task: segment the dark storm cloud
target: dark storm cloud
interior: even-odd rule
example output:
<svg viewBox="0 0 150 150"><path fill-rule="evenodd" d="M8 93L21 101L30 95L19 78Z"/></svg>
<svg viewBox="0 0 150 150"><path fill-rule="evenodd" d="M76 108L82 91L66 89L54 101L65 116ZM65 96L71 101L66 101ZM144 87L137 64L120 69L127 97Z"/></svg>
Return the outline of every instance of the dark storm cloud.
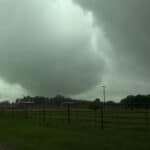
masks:
<svg viewBox="0 0 150 150"><path fill-rule="evenodd" d="M103 24L103 28L105 32L107 37L112 45L113 53L112 58L115 65L112 69L111 82L115 81L114 85L118 83L115 82L120 82L118 86L118 92L121 93L119 89L123 89L128 88L129 92L125 94L131 93L131 88L134 92L135 89L140 92L148 92L147 85L150 79L150 71L149 69L150 61L149 57L150 55L150 1L148 0L74 0L77 2L84 8L93 12L97 20L97 24ZM130 84L124 84L125 82ZM142 82L144 84L138 84ZM140 89L142 85L143 89ZM116 75L117 77L119 79L116 79ZM115 90L115 88L112 89Z"/></svg>
<svg viewBox="0 0 150 150"><path fill-rule="evenodd" d="M150 8L150 1L148 0L115 0L111 1L105 0L79 0L82 5L90 10L92 10L96 16L98 20L97 22L103 22L103 26L108 38L109 38L113 45L113 49L116 55L116 56L120 63L121 64L117 64L122 68L122 64L126 71L133 68L134 72L140 74L140 75L145 74L148 78L150 72L148 68L149 68L149 64L150 62L149 58L150 50L150 11L149 6Z"/></svg>
<svg viewBox="0 0 150 150"><path fill-rule="evenodd" d="M0 0L0 78L12 84L16 83L19 84L24 88L33 93L39 95L51 95L60 93L69 95L80 93L89 89L99 82L105 65L103 60L98 52L94 51L96 44L95 40L98 35L96 27L94 24L92 14L85 12L79 7L75 5L69 0L62 2L62 0L51 1L45 0L46 1L38 0L28 0L18 1ZM102 32L99 37L103 38ZM105 39L101 39L102 43L106 40Z"/></svg>

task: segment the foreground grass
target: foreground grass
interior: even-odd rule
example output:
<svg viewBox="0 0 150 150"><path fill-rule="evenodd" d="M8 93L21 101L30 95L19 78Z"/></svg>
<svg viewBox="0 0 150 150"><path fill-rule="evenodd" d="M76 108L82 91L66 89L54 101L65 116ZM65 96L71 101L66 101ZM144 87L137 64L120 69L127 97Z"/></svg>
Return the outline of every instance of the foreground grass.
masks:
<svg viewBox="0 0 150 150"><path fill-rule="evenodd" d="M4 120L0 120L0 143L6 145L10 147L14 150L51 150L49 149L56 150L101 150L146 150L150 149L150 141L149 143L150 136L150 132L145 129L146 130L135 130L109 129L103 130L99 129L95 129L68 127L40 127L37 125L33 123L29 123L26 121L22 121L8 120L2 119Z"/></svg>

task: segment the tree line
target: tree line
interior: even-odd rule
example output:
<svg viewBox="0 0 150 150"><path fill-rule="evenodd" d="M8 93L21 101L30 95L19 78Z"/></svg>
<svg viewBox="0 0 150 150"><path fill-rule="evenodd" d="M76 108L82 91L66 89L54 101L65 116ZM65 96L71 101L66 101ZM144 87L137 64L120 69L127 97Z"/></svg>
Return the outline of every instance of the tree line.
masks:
<svg viewBox="0 0 150 150"><path fill-rule="evenodd" d="M126 107L133 107L141 108L139 107L145 108L146 107L150 107L150 95L130 95L124 98L117 103L118 102L112 101L108 101L104 104L105 103L98 98L93 100L94 101L87 100L83 100L67 97L61 95L57 95L53 97L52 97L36 96L24 96L26 97L16 99L16 101L12 103L16 105L26 104L41 105L57 106L61 106L63 104L67 103L71 103L75 105L87 107L91 109L97 110L98 109L105 105L108 106L114 106L123 105ZM4 101L0 103L0 105L7 105L12 104L8 101Z"/></svg>
<svg viewBox="0 0 150 150"><path fill-rule="evenodd" d="M120 101L120 103L127 106L128 107L133 107L136 108L134 107L141 108L139 107L145 108L146 107L150 107L150 95L130 95Z"/></svg>

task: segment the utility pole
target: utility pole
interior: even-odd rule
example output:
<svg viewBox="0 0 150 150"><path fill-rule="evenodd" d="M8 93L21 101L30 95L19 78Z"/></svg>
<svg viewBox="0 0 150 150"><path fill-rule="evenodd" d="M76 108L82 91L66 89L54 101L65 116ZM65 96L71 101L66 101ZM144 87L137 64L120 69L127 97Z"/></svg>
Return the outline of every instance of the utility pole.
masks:
<svg viewBox="0 0 150 150"><path fill-rule="evenodd" d="M102 86L103 90L103 98L104 102L103 100L104 104L104 108L105 107L106 101L106 86L104 85Z"/></svg>
<svg viewBox="0 0 150 150"><path fill-rule="evenodd" d="M100 87L104 88L103 89L103 103L101 107L101 129L104 129L104 113L106 100L106 86L104 85Z"/></svg>

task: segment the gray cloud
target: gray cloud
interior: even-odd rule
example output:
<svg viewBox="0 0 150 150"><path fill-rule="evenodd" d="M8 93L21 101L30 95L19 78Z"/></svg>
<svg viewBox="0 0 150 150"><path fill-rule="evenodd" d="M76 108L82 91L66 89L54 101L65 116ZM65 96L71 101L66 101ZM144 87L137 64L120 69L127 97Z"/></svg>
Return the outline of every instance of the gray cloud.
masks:
<svg viewBox="0 0 150 150"><path fill-rule="evenodd" d="M109 99L116 97L119 98L128 94L149 93L149 78L150 74L149 67L150 61L149 57L150 51L150 33L149 8L150 4L149 0L124 0L126 1L116 0L111 1L105 0L43 0L22 0L24 1L15 0L12 2L9 0L0 0L0 81L0 86L7 87L9 88L7 89L16 88L21 94L23 89L37 95L53 95L59 93L67 95L76 95L93 98L100 95L99 88L91 89L93 88L102 81L102 82L108 86Z"/></svg>
<svg viewBox="0 0 150 150"><path fill-rule="evenodd" d="M99 25L103 24L103 29L105 32L107 37L111 43L113 51L110 59L113 59L113 67L111 71L110 70L110 75L105 74L104 79L110 88L112 96L117 95L123 95L127 94L144 93L148 93L150 87L148 83L150 79L150 72L149 67L150 61L149 57L150 53L150 18L149 20L150 10L149 8L150 4L150 0L115 0L111 1L107 0L74 0L84 8L93 12L97 21Z"/></svg>
<svg viewBox="0 0 150 150"><path fill-rule="evenodd" d="M28 92L19 85L17 84L9 84L9 83L4 81L0 79L0 101L3 100L1 101L5 100L9 100L13 101L16 97L20 97L21 95L21 97L27 95Z"/></svg>
<svg viewBox="0 0 150 150"><path fill-rule="evenodd" d="M18 84L32 93L38 95L52 95L60 93L68 95L77 94L81 93L95 86L101 79L105 66L105 62L100 53L97 49L97 45L100 44L102 49L107 49L107 40L104 33L94 24L94 20L91 12L89 11L84 12L83 9L69 0L64 1L60 0L43 1L41 0L24 0L22 1L16 0L12 2L8 0L0 0L0 73L0 78L11 84Z"/></svg>

